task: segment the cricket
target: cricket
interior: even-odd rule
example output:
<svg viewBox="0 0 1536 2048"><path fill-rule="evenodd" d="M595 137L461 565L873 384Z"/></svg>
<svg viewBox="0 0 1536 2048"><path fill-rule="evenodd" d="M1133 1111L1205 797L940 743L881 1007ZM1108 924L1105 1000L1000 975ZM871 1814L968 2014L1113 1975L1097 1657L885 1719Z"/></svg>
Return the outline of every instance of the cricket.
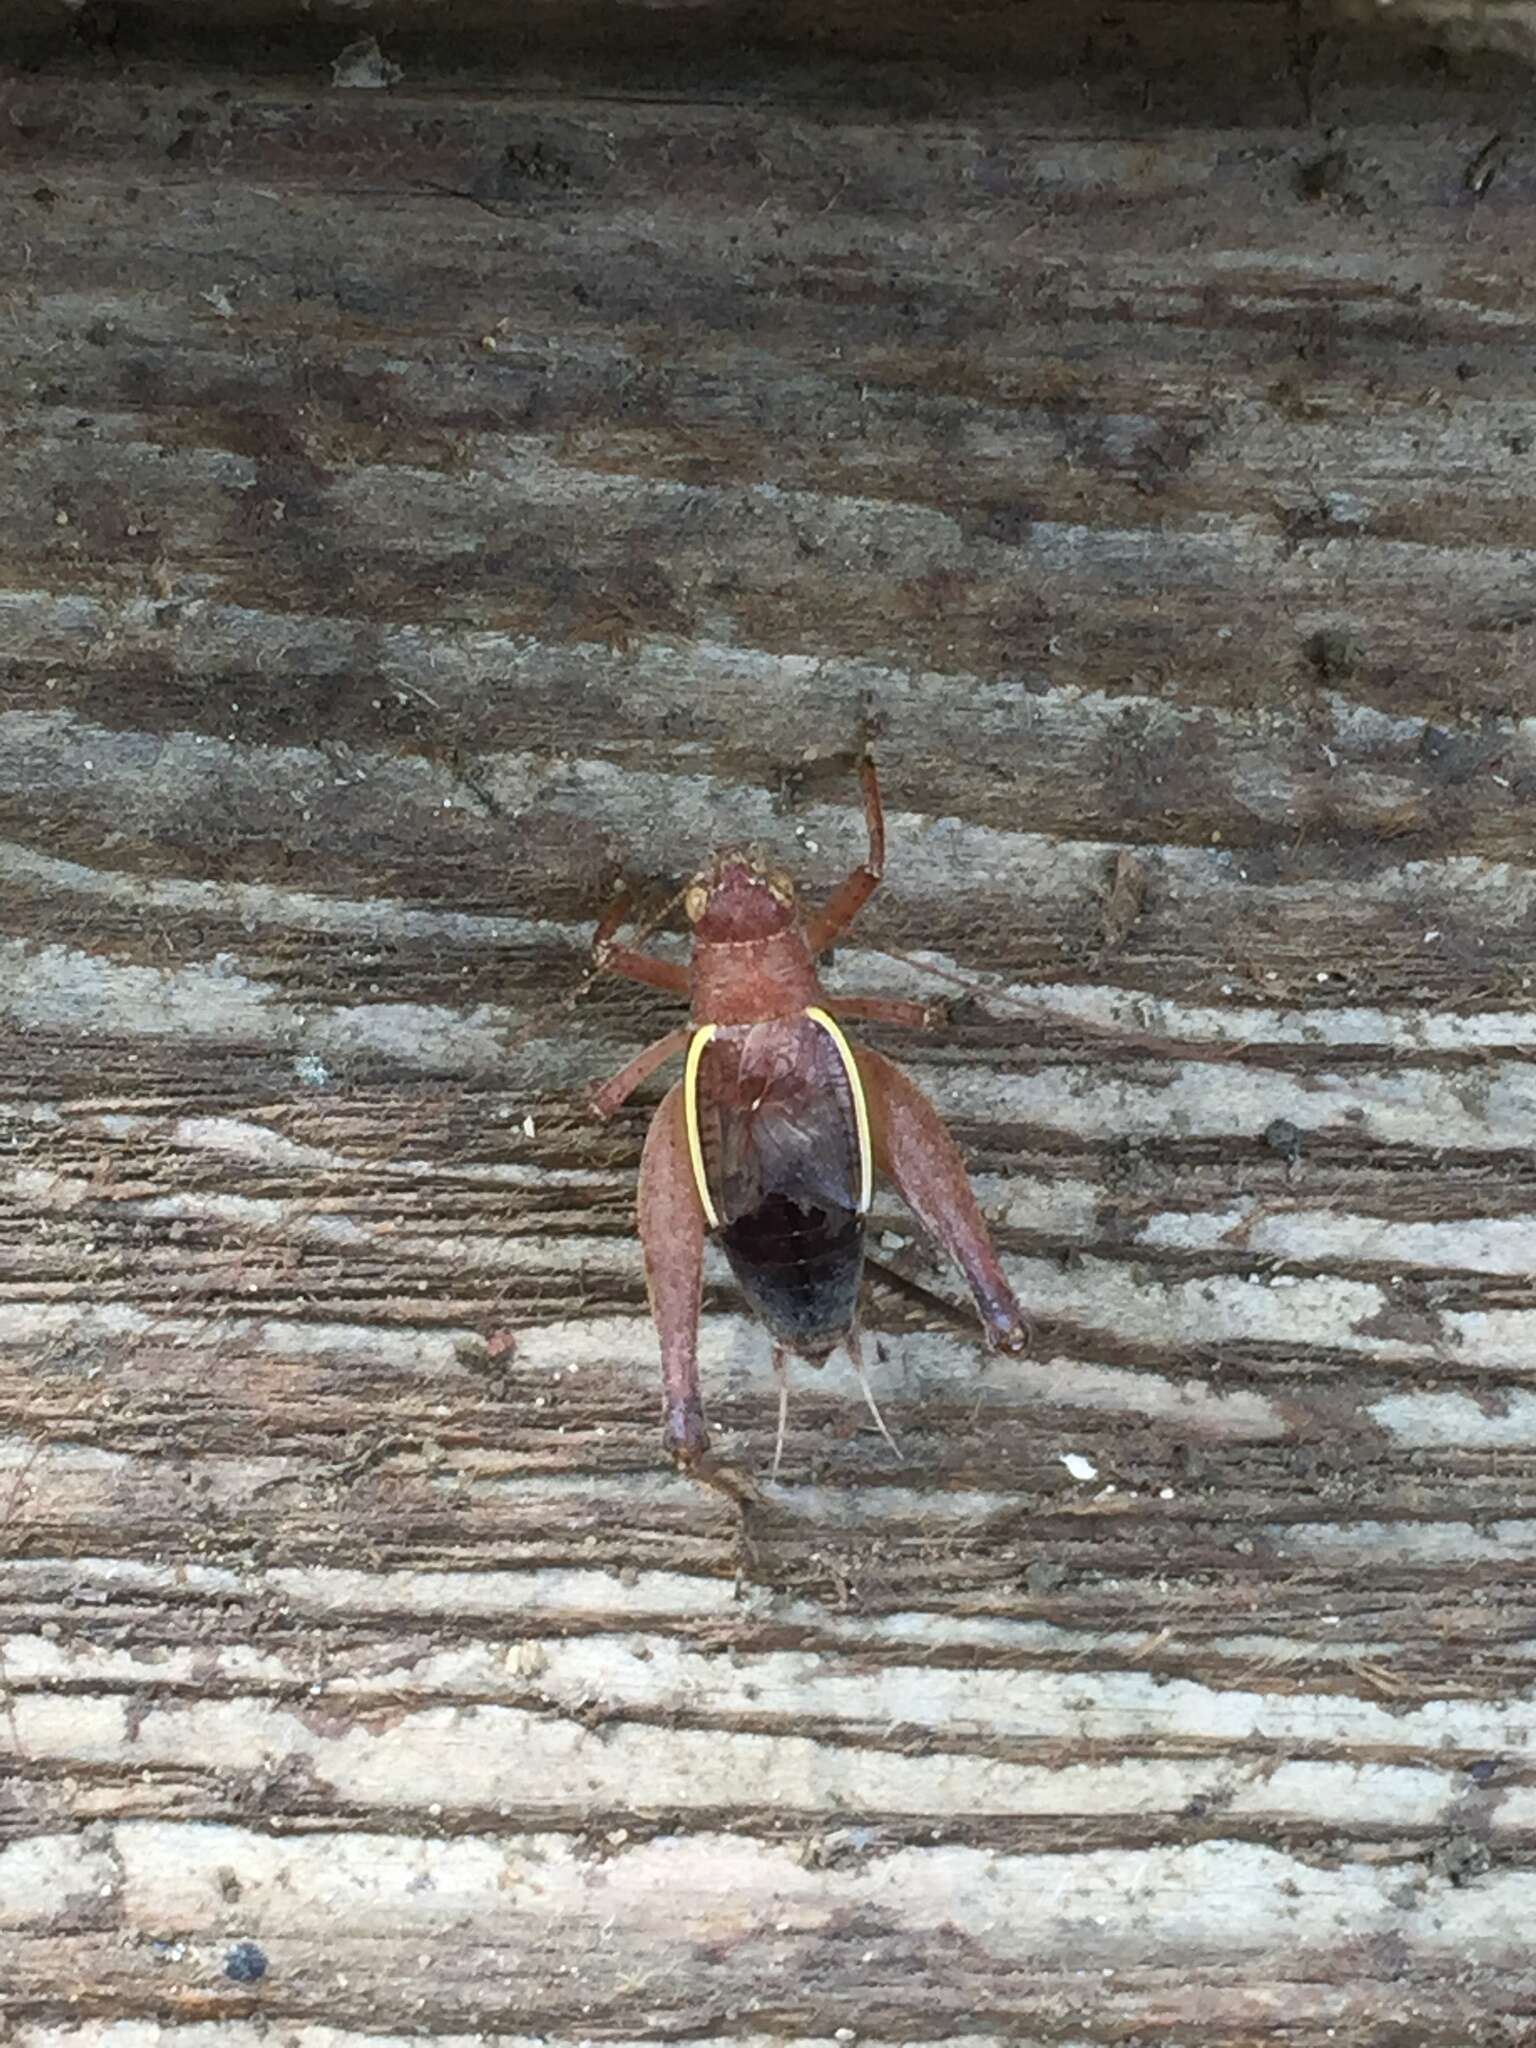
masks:
<svg viewBox="0 0 1536 2048"><path fill-rule="evenodd" d="M690 1021L647 1048L590 1096L593 1114L610 1118L665 1061L682 1056L685 1071L658 1106L644 1145L638 1186L638 1221L650 1307L661 1346L664 1449L684 1471L701 1471L709 1445L697 1350L704 1245L716 1239L752 1312L769 1332L780 1402L775 1477L783 1452L790 1357L819 1368L840 1345L846 1349L881 1433L890 1441L864 1371L859 1315L866 1223L877 1174L886 1178L963 1273L991 1348L1016 1353L1026 1345L1026 1322L1000 1264L955 1141L927 1098L890 1060L848 1039L845 1023L930 1026L934 1013L924 1004L879 997L831 996L820 987L816 961L847 929L879 886L886 861L884 816L875 764L866 754L860 765L868 854L818 911L802 912L792 878L748 849L723 850L687 885L682 902L693 934L686 965L619 943L628 901L621 895L598 923L593 940L593 970L612 972L690 1001Z"/></svg>

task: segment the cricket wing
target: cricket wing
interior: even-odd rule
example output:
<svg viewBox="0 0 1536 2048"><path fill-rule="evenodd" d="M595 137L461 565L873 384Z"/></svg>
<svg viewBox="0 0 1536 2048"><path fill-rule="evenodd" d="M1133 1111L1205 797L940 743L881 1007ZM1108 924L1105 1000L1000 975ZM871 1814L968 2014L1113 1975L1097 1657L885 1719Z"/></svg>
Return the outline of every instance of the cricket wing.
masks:
<svg viewBox="0 0 1536 2048"><path fill-rule="evenodd" d="M745 1026L722 1028L710 1037L697 1060L692 1108L697 1130L701 1195L717 1227L726 1227L778 1196L804 1207L829 1207L857 1213L863 1206L861 1120L849 1067L833 1034L808 1013Z"/></svg>
<svg viewBox="0 0 1536 2048"><path fill-rule="evenodd" d="M823 1354L845 1335L855 1316L862 1265L867 1166L862 1103L836 1037L814 1018L806 1015L717 1032L698 1061L695 1109L704 1192L730 1263L753 1308L780 1339L811 1355Z"/></svg>

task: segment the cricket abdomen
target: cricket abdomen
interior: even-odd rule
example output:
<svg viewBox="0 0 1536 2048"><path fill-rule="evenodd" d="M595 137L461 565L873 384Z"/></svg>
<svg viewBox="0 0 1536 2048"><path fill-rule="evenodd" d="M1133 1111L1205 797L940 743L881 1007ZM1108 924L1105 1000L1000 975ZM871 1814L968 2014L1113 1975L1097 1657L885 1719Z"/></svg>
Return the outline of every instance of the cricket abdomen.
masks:
<svg viewBox="0 0 1536 2048"><path fill-rule="evenodd" d="M719 1240L748 1303L774 1337L801 1355L819 1360L845 1339L856 1318L864 1255L864 1220L856 1210L834 1207L804 1206L777 1192L721 1229Z"/></svg>

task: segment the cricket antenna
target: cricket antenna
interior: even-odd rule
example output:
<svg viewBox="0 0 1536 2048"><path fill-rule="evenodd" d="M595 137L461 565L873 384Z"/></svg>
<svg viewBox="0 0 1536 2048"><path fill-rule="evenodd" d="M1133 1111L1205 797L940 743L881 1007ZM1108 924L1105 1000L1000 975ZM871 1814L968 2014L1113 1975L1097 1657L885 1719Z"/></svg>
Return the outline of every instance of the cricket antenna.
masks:
<svg viewBox="0 0 1536 2048"><path fill-rule="evenodd" d="M856 1324L847 1334L846 1347L867 1405L879 1432L898 1462L902 1462L902 1454L884 1422L865 1371L861 1334Z"/></svg>

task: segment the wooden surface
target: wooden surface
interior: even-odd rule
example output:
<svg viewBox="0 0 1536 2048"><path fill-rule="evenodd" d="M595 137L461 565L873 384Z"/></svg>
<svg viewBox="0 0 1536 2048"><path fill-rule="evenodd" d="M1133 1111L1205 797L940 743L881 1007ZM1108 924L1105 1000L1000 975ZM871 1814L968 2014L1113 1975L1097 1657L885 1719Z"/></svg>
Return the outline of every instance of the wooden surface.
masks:
<svg viewBox="0 0 1536 2048"><path fill-rule="evenodd" d="M1298 34L1288 7L1208 5L950 16L940 62L900 8L812 45L654 10L572 14L560 48L384 39L385 89L347 89L367 17L311 21L302 44L156 45L146 11L18 39L0 126L5 404L0 572L0 987L5 1133L0 1271L0 2001L24 2048L622 2040L1512 2044L1536 2030L1536 1588L1533 547L1536 135L1511 69ZM896 1466L839 1364L797 1383L783 1481L749 1529L658 1462L656 1356L629 1219L645 1109L592 1129L578 1096L673 1018L659 999L581 980L589 922L622 869L660 900L721 840L757 835L824 888L860 845L848 749L874 723L891 811L890 879L833 979L958 1003L933 1042L882 1035L952 1117L1036 1332L1027 1359L986 1364L943 1267L887 1203L869 1306ZM726 1448L766 1475L775 1420L767 1345L710 1270L706 1386Z"/></svg>

